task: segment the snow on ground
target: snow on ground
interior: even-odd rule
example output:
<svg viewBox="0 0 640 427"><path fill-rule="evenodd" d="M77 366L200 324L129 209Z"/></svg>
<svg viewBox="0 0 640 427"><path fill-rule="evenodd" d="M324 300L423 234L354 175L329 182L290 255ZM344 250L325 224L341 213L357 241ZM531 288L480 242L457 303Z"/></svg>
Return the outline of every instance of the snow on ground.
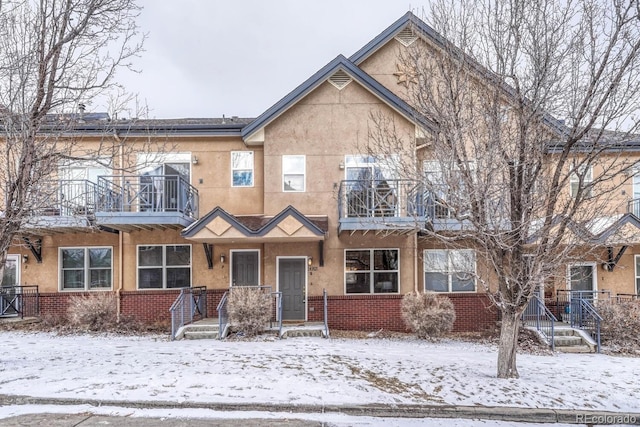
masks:
<svg viewBox="0 0 640 427"><path fill-rule="evenodd" d="M460 341L433 343L411 339L342 339L300 338L259 341L168 341L163 337L147 337L72 335L60 336L49 333L0 332L3 352L0 356L0 394L65 398L184 402L323 404L411 403L428 404L446 404L624 411L639 411L640 365L637 359L594 354L518 355L520 379L502 380L495 378L497 350L494 346Z"/></svg>
<svg viewBox="0 0 640 427"><path fill-rule="evenodd" d="M400 418L377 418L365 416L351 416L343 414L329 413L307 413L298 414L271 412L247 411L234 411L224 412L205 409L160 409L122 408L107 406L98 407L86 405L63 406L55 405L22 405L0 407L0 419L30 414L85 414L90 413L96 416L116 416L130 419L138 417L143 418L156 418L161 420L172 419L194 419L237 420L258 419L263 420L265 425L274 420L300 420L321 422L325 425L333 427L349 426L386 427L471 427L480 426L503 427L546 427L550 424L523 423L488 420L460 419L444 419L430 418L422 419ZM569 427L569 424L554 424L554 427Z"/></svg>

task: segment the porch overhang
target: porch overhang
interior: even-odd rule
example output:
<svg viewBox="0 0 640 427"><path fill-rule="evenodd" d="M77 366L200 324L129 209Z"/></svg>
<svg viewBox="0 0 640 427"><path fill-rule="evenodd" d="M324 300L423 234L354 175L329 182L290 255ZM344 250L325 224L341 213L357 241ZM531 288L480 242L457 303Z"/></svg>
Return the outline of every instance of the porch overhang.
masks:
<svg viewBox="0 0 640 427"><path fill-rule="evenodd" d="M181 234L186 239L201 243L217 244L222 243L290 243L323 241L327 230L327 216L305 216L290 205L274 217L259 215L235 216L228 213L218 206L202 218L184 230Z"/></svg>

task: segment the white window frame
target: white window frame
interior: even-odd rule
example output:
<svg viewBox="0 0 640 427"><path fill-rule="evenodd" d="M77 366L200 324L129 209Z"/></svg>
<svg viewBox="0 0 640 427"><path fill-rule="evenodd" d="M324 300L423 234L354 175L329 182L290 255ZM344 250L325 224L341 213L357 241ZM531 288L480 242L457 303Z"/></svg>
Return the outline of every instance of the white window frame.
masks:
<svg viewBox="0 0 640 427"><path fill-rule="evenodd" d="M60 292L74 292L109 291L113 289L114 273L114 267L113 263L114 259L114 253L113 246L75 246L71 247L59 247L58 252L58 279L59 283L58 288ZM63 250L78 250L80 249L84 250L84 264L83 268L84 274L84 288L64 288L63 269ZM109 287L91 288L90 285L90 274L91 270L107 270L107 268L90 268L89 261L90 263L89 251L92 249L106 249L110 250L110 265L109 269L111 273L110 276L111 282Z"/></svg>
<svg viewBox="0 0 640 427"><path fill-rule="evenodd" d="M282 155L282 192L306 192L306 155ZM300 190L287 189L286 184L287 180L286 179L287 175L295 175L297 176L302 175L302 189ZM302 171L295 171L287 173L288 171L285 170L286 164L286 160L292 159L302 159Z"/></svg>
<svg viewBox="0 0 640 427"><path fill-rule="evenodd" d="M6 256L5 267L6 269L6 263L11 260L11 261L15 261L16 265L16 282L15 284L7 285L3 279L2 286L20 286L21 282L21 276L22 258L23 256L19 254L7 254Z"/></svg>
<svg viewBox="0 0 640 427"><path fill-rule="evenodd" d="M640 269L638 268L638 264L640 257L640 255L634 255L634 262L635 278L634 287L635 293L636 295L640 295L640 282L639 284L640 276Z"/></svg>
<svg viewBox="0 0 640 427"><path fill-rule="evenodd" d="M578 167L578 171L584 171L583 184L583 190L587 190L584 195L586 197L591 197L592 193L591 188L584 188L593 182L593 165L582 165ZM575 167L571 167L570 178L570 196L575 199L577 188L574 192L574 185L579 186L580 182L580 178L574 171Z"/></svg>
<svg viewBox="0 0 640 427"><path fill-rule="evenodd" d="M475 250L471 249L425 249L423 252L423 290L426 292L455 293L469 294L470 293L477 293L477 255ZM451 254L457 252L467 252L473 254L473 271L469 272L473 277L473 290L467 291L452 290L453 283L452 282L453 273L461 273L458 271L454 271ZM427 289L427 283L426 274L429 272L433 272L445 274L447 275L447 291L435 291ZM427 254L430 252L443 252L446 254L447 262L447 271L427 270Z"/></svg>
<svg viewBox="0 0 640 427"><path fill-rule="evenodd" d="M577 267L588 266L592 268L593 275L592 276L592 290L594 293L594 298L596 297L598 288L597 283L598 283L597 276L597 271L598 271L596 262L575 262L567 264L566 275L566 289L570 291L572 290L571 282L571 267Z"/></svg>
<svg viewBox="0 0 640 427"><path fill-rule="evenodd" d="M167 288L167 268L189 268L189 286L193 286L193 252L191 244L182 244L177 243L175 244L140 244L136 246L136 289L141 291L154 290L168 290L181 289L179 288ZM139 278L139 272L141 268L144 269L153 269L162 268L162 287L140 288ZM166 252L168 247L172 247L174 246L184 246L189 248L189 264L179 266L177 265L167 266ZM150 266L140 266L140 247L162 247L162 265Z"/></svg>
<svg viewBox="0 0 640 427"><path fill-rule="evenodd" d="M344 272L344 295L368 295L399 294L401 286L400 266L401 262L400 260L401 252L399 248L351 248L347 249L344 249L343 266ZM370 280L370 285L369 292L363 293L359 293L347 292L347 275L354 272L347 270L347 252L352 251L369 251L370 263L370 270L358 270L357 273L363 273L368 272ZM397 251L397 268L394 270L375 270L374 265L374 257L375 251ZM393 292L376 292L374 277L375 273L397 273L397 291Z"/></svg>
<svg viewBox="0 0 640 427"><path fill-rule="evenodd" d="M255 181L255 156L254 151L231 151L231 172L230 176L231 182L231 187L240 188L245 188L254 187ZM236 172L251 171L251 180L250 184L244 185L234 185L234 172L238 171ZM241 156L246 155L250 156L251 163L250 168L240 167L236 167L233 165L239 163L235 158L235 156Z"/></svg>

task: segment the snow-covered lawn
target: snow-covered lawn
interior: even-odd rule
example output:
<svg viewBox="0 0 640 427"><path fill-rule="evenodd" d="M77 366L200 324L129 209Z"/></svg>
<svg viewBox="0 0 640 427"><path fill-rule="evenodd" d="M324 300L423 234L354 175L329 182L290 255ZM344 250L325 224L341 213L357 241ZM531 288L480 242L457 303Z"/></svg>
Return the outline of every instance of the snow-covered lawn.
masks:
<svg viewBox="0 0 640 427"><path fill-rule="evenodd" d="M502 380L495 378L496 348L490 345L455 341L432 343L411 339L341 339L299 338L259 341L168 341L163 337L143 337L79 335L61 336L49 333L0 332L2 351L0 358L0 394L93 399L186 402L328 404L406 403L505 406L623 411L638 411L640 407L640 364L638 359L595 354L518 355L520 379Z"/></svg>

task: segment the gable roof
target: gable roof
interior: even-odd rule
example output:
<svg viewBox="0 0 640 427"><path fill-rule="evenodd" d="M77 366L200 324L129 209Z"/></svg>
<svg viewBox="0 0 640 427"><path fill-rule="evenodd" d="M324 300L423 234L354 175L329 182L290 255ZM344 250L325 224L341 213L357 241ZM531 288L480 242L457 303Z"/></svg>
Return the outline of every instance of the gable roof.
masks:
<svg viewBox="0 0 640 427"><path fill-rule="evenodd" d="M392 24L349 58L351 62L358 66L398 34L403 29L409 25L412 29L417 31L421 36L430 41L436 46L440 48L448 48L453 52L466 60L476 71L489 78L503 90L508 96L514 96L514 89L509 85L503 82L489 70L484 66L468 55L411 12L408 12ZM544 113L543 117L546 124L555 131L561 134L566 133L566 127L562 121L557 119L548 113Z"/></svg>
<svg viewBox="0 0 640 427"><path fill-rule="evenodd" d="M341 54L322 68L291 92L267 110L242 130L242 136L245 140L270 123L290 108L301 99L319 86L335 73L340 70L346 73L366 89L409 120L422 126L432 131L436 129L436 124L432 121L419 115L412 107L358 67Z"/></svg>

